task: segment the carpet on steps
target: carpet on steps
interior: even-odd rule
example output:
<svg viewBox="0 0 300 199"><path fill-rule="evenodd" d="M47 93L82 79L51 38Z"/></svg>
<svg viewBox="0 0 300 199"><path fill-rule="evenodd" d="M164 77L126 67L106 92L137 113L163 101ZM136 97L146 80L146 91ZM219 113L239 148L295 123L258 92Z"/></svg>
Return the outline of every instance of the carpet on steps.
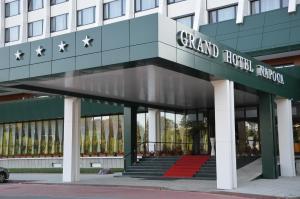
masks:
<svg viewBox="0 0 300 199"><path fill-rule="evenodd" d="M184 178L192 178L206 161L209 160L210 156L200 155L184 155L178 160L176 162L164 175L164 177Z"/></svg>

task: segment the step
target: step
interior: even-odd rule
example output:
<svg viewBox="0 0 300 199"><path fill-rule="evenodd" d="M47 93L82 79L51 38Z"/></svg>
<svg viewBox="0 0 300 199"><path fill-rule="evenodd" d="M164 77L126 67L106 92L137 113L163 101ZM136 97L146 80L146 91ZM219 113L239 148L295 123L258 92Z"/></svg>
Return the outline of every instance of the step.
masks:
<svg viewBox="0 0 300 199"><path fill-rule="evenodd" d="M136 176L163 176L164 173L162 172L124 172L123 175Z"/></svg>

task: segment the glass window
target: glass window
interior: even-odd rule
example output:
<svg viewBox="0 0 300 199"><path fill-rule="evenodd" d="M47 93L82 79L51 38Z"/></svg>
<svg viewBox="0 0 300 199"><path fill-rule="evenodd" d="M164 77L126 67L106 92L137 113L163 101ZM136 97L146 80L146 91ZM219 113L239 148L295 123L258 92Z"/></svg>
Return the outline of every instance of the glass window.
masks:
<svg viewBox="0 0 300 199"><path fill-rule="evenodd" d="M125 14L125 0L117 0L107 3L104 4L104 19L109 19L117 17L124 16Z"/></svg>
<svg viewBox="0 0 300 199"><path fill-rule="evenodd" d="M51 32L55 32L65 30L68 28L68 13L60 15L52 17L51 18Z"/></svg>
<svg viewBox="0 0 300 199"><path fill-rule="evenodd" d="M62 3L69 1L67 0L51 0L51 5L54 5Z"/></svg>
<svg viewBox="0 0 300 199"><path fill-rule="evenodd" d="M9 42L18 41L19 39L19 32L20 26L13 26L15 27L6 28L5 31L5 42Z"/></svg>
<svg viewBox="0 0 300 199"><path fill-rule="evenodd" d="M84 152L84 148L85 144L84 145L85 141L85 130L86 132L85 127L86 129L85 124L85 118L81 118L80 125L81 128L80 131L81 129L80 133L81 131L80 136L80 152L83 156Z"/></svg>
<svg viewBox="0 0 300 199"><path fill-rule="evenodd" d="M10 138L9 151L9 155L21 155L21 149L22 139L21 141L22 133L22 123L19 123L15 124L10 124L9 130Z"/></svg>
<svg viewBox="0 0 300 199"><path fill-rule="evenodd" d="M168 0L168 4L177 3L177 2L186 1L184 0Z"/></svg>
<svg viewBox="0 0 300 199"><path fill-rule="evenodd" d="M141 153L146 152L146 114L144 113L138 113L137 116L137 145L138 145L137 149L138 153Z"/></svg>
<svg viewBox="0 0 300 199"><path fill-rule="evenodd" d="M30 130L28 144L28 154L30 154L34 156L35 154L36 156L35 145L36 131L36 127L35 122L30 122L30 127L29 125Z"/></svg>
<svg viewBox="0 0 300 199"><path fill-rule="evenodd" d="M0 157L4 156L3 155L2 150L3 136L4 129L2 123L0 126Z"/></svg>
<svg viewBox="0 0 300 199"><path fill-rule="evenodd" d="M20 1L18 0L14 1L13 1L5 4L5 17L9 17L17 15L21 14L20 13Z"/></svg>
<svg viewBox="0 0 300 199"><path fill-rule="evenodd" d="M102 141L101 148L102 146L102 151L104 154L108 154L109 148L109 139L110 129L109 120L109 116L103 116L102 119L102 126L103 130L101 141Z"/></svg>
<svg viewBox="0 0 300 199"><path fill-rule="evenodd" d="M91 8L87 8L82 10L77 11L77 26L80 26L90 24L95 22L95 7L89 7Z"/></svg>
<svg viewBox="0 0 300 199"><path fill-rule="evenodd" d="M222 22L222 21L234 19L236 15L236 5L234 6L232 6L215 10L209 12L209 22L211 23Z"/></svg>
<svg viewBox="0 0 300 199"><path fill-rule="evenodd" d="M92 147L93 125L93 118L91 117L89 117L85 119L85 137L84 141L85 139L84 146L84 154L87 155L91 155L92 153Z"/></svg>
<svg viewBox="0 0 300 199"><path fill-rule="evenodd" d="M256 0L257 1L251 1L251 14L256 14L260 13L260 1Z"/></svg>
<svg viewBox="0 0 300 199"><path fill-rule="evenodd" d="M42 35L43 33L43 20L39 20L39 21L32 22L28 24L28 37L32 37Z"/></svg>
<svg viewBox="0 0 300 199"><path fill-rule="evenodd" d="M23 155L27 155L28 151L28 137L29 123L27 122L23 123L22 124L22 128L21 143L21 154Z"/></svg>
<svg viewBox="0 0 300 199"><path fill-rule="evenodd" d="M93 154L98 154L98 156L101 152L101 138L102 130L101 117L94 117L94 123L93 140L93 144L92 148Z"/></svg>
<svg viewBox="0 0 300 199"><path fill-rule="evenodd" d="M255 1L251 1L251 14L255 14L268 11L277 9L285 7L289 7L288 6L289 1L287 0L253 0Z"/></svg>
<svg viewBox="0 0 300 199"><path fill-rule="evenodd" d="M141 11L150 9L158 7L158 0L135 0L135 11Z"/></svg>
<svg viewBox="0 0 300 199"><path fill-rule="evenodd" d="M280 0L261 0L261 12L264 12L280 8Z"/></svg>
<svg viewBox="0 0 300 199"><path fill-rule="evenodd" d="M191 28L193 27L194 16L192 14L191 16L187 16L175 19L176 21L185 25Z"/></svg>
<svg viewBox="0 0 300 199"><path fill-rule="evenodd" d="M31 11L43 8L43 0L28 0L28 11Z"/></svg>
<svg viewBox="0 0 300 199"><path fill-rule="evenodd" d="M59 120L57 121L58 135L58 154L61 155L62 155L63 151L63 136L64 122L63 120Z"/></svg>
<svg viewBox="0 0 300 199"><path fill-rule="evenodd" d="M118 152L119 154L123 154L124 152L124 117L123 115L119 115L119 123L118 138L118 150L119 150Z"/></svg>

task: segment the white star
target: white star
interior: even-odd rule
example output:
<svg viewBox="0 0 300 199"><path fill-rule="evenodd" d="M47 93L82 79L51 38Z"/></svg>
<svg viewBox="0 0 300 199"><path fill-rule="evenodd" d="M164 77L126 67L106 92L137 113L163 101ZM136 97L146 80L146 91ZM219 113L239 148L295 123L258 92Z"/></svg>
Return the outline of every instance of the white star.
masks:
<svg viewBox="0 0 300 199"><path fill-rule="evenodd" d="M90 46L90 42L93 40L86 35L85 37L86 38L81 41L84 43L84 47L89 47Z"/></svg>
<svg viewBox="0 0 300 199"><path fill-rule="evenodd" d="M24 53L19 50L17 50L17 52L15 54L16 60L20 60Z"/></svg>
<svg viewBox="0 0 300 199"><path fill-rule="evenodd" d="M36 51L37 56L39 56L39 57L43 55L43 53L45 50L43 47L39 46L38 47L35 51Z"/></svg>
<svg viewBox="0 0 300 199"><path fill-rule="evenodd" d="M62 40L58 46L59 48L59 52L64 52L65 51L65 47L69 44L67 44L63 41Z"/></svg>

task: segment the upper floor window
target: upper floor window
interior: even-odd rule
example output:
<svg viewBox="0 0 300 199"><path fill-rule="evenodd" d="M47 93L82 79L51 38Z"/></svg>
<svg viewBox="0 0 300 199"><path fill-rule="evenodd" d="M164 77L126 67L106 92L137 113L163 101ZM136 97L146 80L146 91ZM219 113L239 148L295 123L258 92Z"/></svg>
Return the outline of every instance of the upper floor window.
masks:
<svg viewBox="0 0 300 199"><path fill-rule="evenodd" d="M68 13L60 15L52 17L51 18L51 24L50 29L51 27L51 32L55 32L65 30L68 28Z"/></svg>
<svg viewBox="0 0 300 199"><path fill-rule="evenodd" d="M18 0L16 0L5 4L5 17L9 17L17 15L21 14L20 13L20 1Z"/></svg>
<svg viewBox="0 0 300 199"><path fill-rule="evenodd" d="M252 14L257 14L263 12L264 12L281 8L286 7L288 7L288 0L254 0L250 2L251 6L250 5L251 13Z"/></svg>
<svg viewBox="0 0 300 199"><path fill-rule="evenodd" d="M125 14L126 5L125 2L127 1L123 0L116 0L108 3L106 3L102 6L104 6L104 19L109 19L118 17L126 15Z"/></svg>
<svg viewBox="0 0 300 199"><path fill-rule="evenodd" d="M214 10L210 11L209 12L209 23L215 23L232 19L235 19L236 15L236 5L228 7Z"/></svg>
<svg viewBox="0 0 300 199"><path fill-rule="evenodd" d="M168 0L168 4L177 3L177 2L186 1L184 0Z"/></svg>
<svg viewBox="0 0 300 199"><path fill-rule="evenodd" d="M136 12L146 10L155 8L159 6L158 4L158 0L135 0L135 10Z"/></svg>
<svg viewBox="0 0 300 199"><path fill-rule="evenodd" d="M62 3L69 1L67 0L51 0L51 5L54 5Z"/></svg>
<svg viewBox="0 0 300 199"><path fill-rule="evenodd" d="M95 7L92 7L88 8L77 11L77 26L80 26L90 24L95 22Z"/></svg>
<svg viewBox="0 0 300 199"><path fill-rule="evenodd" d="M43 20L38 20L40 21L36 21L34 22L28 23L28 37L32 37L42 35L43 33Z"/></svg>
<svg viewBox="0 0 300 199"><path fill-rule="evenodd" d="M189 15L191 16L187 16L174 19L176 20L176 21L185 25L191 28L193 27L194 15Z"/></svg>
<svg viewBox="0 0 300 199"><path fill-rule="evenodd" d="M28 0L28 11L31 11L43 8L43 0Z"/></svg>
<svg viewBox="0 0 300 199"><path fill-rule="evenodd" d="M8 42L18 41L19 39L19 34L20 26L13 26L15 27L6 28L5 31L5 40L6 44Z"/></svg>

